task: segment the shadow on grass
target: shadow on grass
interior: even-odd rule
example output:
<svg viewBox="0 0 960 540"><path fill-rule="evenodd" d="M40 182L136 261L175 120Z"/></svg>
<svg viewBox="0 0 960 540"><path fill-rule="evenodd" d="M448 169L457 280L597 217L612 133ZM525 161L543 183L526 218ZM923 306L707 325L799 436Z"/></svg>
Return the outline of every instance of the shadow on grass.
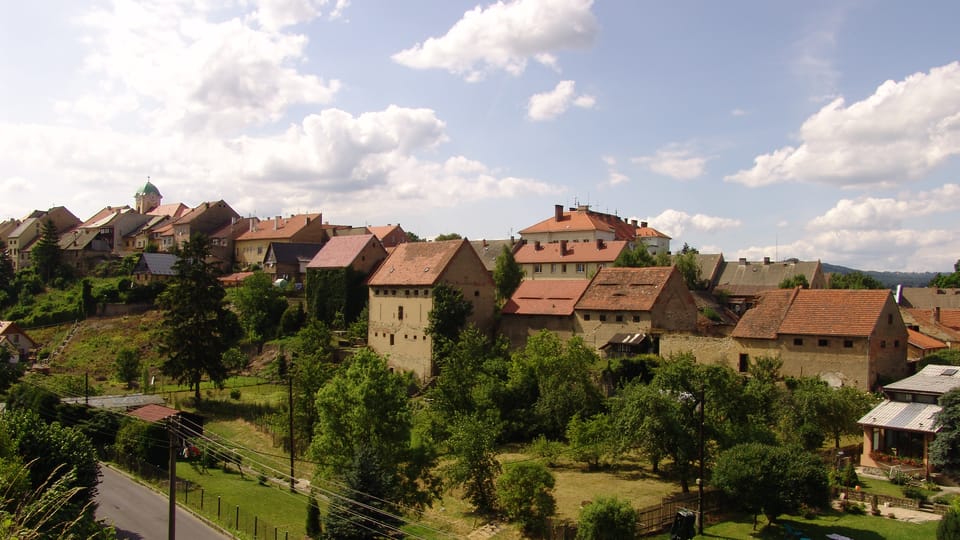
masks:
<svg viewBox="0 0 960 540"><path fill-rule="evenodd" d="M754 531L754 519L752 515L735 515L725 516L722 523L708 527L700 538L754 538L766 540L798 539L824 539L830 534L837 534L858 540L884 540L885 534L863 528L837 524L845 515L838 512L827 512L810 521L787 518L779 518L776 523L769 523L761 516L760 523Z"/></svg>

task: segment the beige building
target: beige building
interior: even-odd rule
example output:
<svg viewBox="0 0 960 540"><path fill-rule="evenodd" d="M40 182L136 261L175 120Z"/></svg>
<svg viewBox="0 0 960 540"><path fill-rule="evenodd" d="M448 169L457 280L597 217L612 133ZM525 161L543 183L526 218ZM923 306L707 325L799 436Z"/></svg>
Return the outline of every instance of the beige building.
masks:
<svg viewBox="0 0 960 540"><path fill-rule="evenodd" d="M21 222L7 237L7 246L10 257L16 271L32 266L32 261L30 257L30 251L32 247L41 236L44 222L52 221L58 232L59 237L81 224L80 220L63 206L52 208L46 211L35 211L25 218Z"/></svg>
<svg viewBox="0 0 960 540"><path fill-rule="evenodd" d="M386 356L391 367L413 372L420 378L427 378L436 374L432 359L432 339L426 332L433 303L434 288L442 283L461 291L464 298L473 304L473 311L467 322L481 329L489 329L494 316L494 282L467 239L450 241L403 243L398 245L368 280L369 302L368 345L379 354Z"/></svg>
<svg viewBox="0 0 960 540"><path fill-rule="evenodd" d="M83 274L93 269L100 263L111 258L118 258L124 251L124 238L150 221L152 217L137 212L128 206L118 207L107 207L103 209L72 231L61 236L59 245L63 255L63 262L74 268L78 273Z"/></svg>
<svg viewBox="0 0 960 540"><path fill-rule="evenodd" d="M618 216L594 211L587 205L581 205L564 212L563 205L555 205L553 216L520 231L521 238L529 243L538 242L546 244L563 240L569 242L594 242L598 239L608 241L620 240L632 242L636 239L636 223L631 224L626 220Z"/></svg>
<svg viewBox="0 0 960 540"><path fill-rule="evenodd" d="M209 236L240 216L224 200L205 202L192 209L173 222L169 229L165 226L161 227L160 251L171 251L173 246L180 247L189 240L192 234L199 233Z"/></svg>
<svg viewBox="0 0 960 540"><path fill-rule="evenodd" d="M558 336L561 340L566 341L578 333L577 319L574 315L575 307L591 281L585 279L524 280L502 309L498 332L509 340L512 348L517 349L525 346L529 338L542 330L548 330Z"/></svg>
<svg viewBox="0 0 960 540"><path fill-rule="evenodd" d="M318 213L293 215L287 218L277 216L270 220L254 220L250 221L248 230L237 237L234 243L234 256L236 264L243 268L247 268L264 264L264 259L271 243L294 243L323 245L330 237L322 221L322 215Z"/></svg>
<svg viewBox="0 0 960 540"><path fill-rule="evenodd" d="M628 246L628 242L615 240L609 241L598 239L591 242L569 242L565 240L545 244L538 241L523 244L514 254L514 258L523 270L525 280L556 279L580 279L589 280L602 268L612 265L617 258Z"/></svg>
<svg viewBox="0 0 960 540"><path fill-rule="evenodd" d="M0 321L0 347L6 348L11 353L10 362L13 363L24 362L28 360L38 345L32 338L15 323L11 321Z"/></svg>
<svg viewBox="0 0 960 540"><path fill-rule="evenodd" d="M653 256L661 253L670 254L670 243L671 237L649 226L647 221L641 221L638 226L636 220L631 220L631 225L636 226L636 231L635 236L637 242L642 242Z"/></svg>
<svg viewBox="0 0 960 540"><path fill-rule="evenodd" d="M385 226L370 226L366 227L371 234L375 235L384 248L392 248L402 243L407 242L407 235L400 225L389 224Z"/></svg>
<svg viewBox="0 0 960 540"><path fill-rule="evenodd" d="M743 315L732 335L737 356L723 359L730 366L742 372L747 370L750 360L760 357L778 357L783 361L782 375L797 377L805 376L822 378L833 386L849 385L865 390L873 390L885 381L895 380L908 375L907 351L908 341L907 330L890 290L859 290L803 289L774 290L763 294L757 304Z"/></svg>

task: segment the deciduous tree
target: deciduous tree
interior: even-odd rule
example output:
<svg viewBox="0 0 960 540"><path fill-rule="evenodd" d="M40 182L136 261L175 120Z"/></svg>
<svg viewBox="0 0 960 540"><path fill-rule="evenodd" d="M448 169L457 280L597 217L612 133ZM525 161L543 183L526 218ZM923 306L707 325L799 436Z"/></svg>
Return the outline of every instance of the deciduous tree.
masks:
<svg viewBox="0 0 960 540"><path fill-rule="evenodd" d="M495 509L496 501L495 479L502 469L496 457L496 449L495 445L498 429L494 423L477 415L459 417L450 428L451 435L446 442L451 462L443 469L452 486L462 486L465 498L474 506L475 510L481 513L489 513Z"/></svg>
<svg viewBox="0 0 960 540"><path fill-rule="evenodd" d="M601 497L582 508L578 523L576 540L618 540L634 538L636 534L636 526L638 518L638 514L628 501L620 499L615 497Z"/></svg>
<svg viewBox="0 0 960 540"><path fill-rule="evenodd" d="M258 352L262 352L263 345L265 341L273 338L276 334L280 319L287 307L287 303L279 288L273 285L272 278L267 274L261 271L257 271L244 280L242 286L236 291L235 304L239 312L240 322L246 334L246 338L257 346Z"/></svg>
<svg viewBox="0 0 960 540"><path fill-rule="evenodd" d="M954 389L942 395L939 400L941 410L936 419L936 425L939 429L930 449L930 458L935 465L949 471L960 471L960 389Z"/></svg>
<svg viewBox="0 0 960 540"><path fill-rule="evenodd" d="M556 512L556 503L553 493L555 482L553 475L544 465L537 462L519 462L508 467L504 473L497 480L497 494L500 507L510 520L518 523L525 534L532 535L542 534L545 530L547 518Z"/></svg>
<svg viewBox="0 0 960 540"><path fill-rule="evenodd" d="M524 273L521 267L516 261L512 251L507 245L504 245L501 252L496 259L493 277L496 287L498 298L500 302L506 302L518 288L524 278Z"/></svg>
<svg viewBox="0 0 960 540"><path fill-rule="evenodd" d="M128 389L131 388L133 382L136 381L140 374L140 361L137 351L131 348L126 347L118 351L114 364L117 379L125 383Z"/></svg>
<svg viewBox="0 0 960 540"><path fill-rule="evenodd" d="M830 279L830 288L835 289L885 289L886 287L876 279L865 274L859 271L855 271L847 274L833 274Z"/></svg>
<svg viewBox="0 0 960 540"><path fill-rule="evenodd" d="M461 330L465 328L468 317L472 314L474 305L464 298L462 291L443 282L434 287L432 294L433 298L432 308L428 315L428 323L426 331L434 340L444 340L449 343L455 342Z"/></svg>

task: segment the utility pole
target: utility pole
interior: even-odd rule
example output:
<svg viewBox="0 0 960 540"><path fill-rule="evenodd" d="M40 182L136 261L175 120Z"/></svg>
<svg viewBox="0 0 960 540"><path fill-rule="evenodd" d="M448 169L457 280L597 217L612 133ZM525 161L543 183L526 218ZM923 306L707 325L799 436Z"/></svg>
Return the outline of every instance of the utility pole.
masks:
<svg viewBox="0 0 960 540"><path fill-rule="evenodd" d="M704 434L705 412L705 385L701 386L700 406L699 429L699 477L697 481L698 487L698 535L703 537L703 529L704 513L703 509L704 481Z"/></svg>
<svg viewBox="0 0 960 540"><path fill-rule="evenodd" d="M287 369L288 387L289 428L290 467L290 491L295 493L295 487L294 464L295 460L294 453L294 423L293 400L293 374L292 365L288 365Z"/></svg>
<svg viewBox="0 0 960 540"><path fill-rule="evenodd" d="M169 438L169 461L168 465L169 495L168 526L168 540L175 540L176 488L176 443L177 435L176 416L170 416L167 421Z"/></svg>

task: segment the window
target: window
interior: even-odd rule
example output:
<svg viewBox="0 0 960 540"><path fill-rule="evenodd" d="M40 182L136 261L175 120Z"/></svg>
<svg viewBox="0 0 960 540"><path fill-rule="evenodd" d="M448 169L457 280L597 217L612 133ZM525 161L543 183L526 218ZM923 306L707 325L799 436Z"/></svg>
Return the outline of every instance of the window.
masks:
<svg viewBox="0 0 960 540"><path fill-rule="evenodd" d="M585 321L589 321L591 320L591 316L589 313L585 313L583 316L583 320Z"/></svg>
<svg viewBox="0 0 960 540"><path fill-rule="evenodd" d="M880 346L882 347L880 348L886 348L886 340L881 340Z"/></svg>
<svg viewBox="0 0 960 540"><path fill-rule="evenodd" d="M894 343L894 348L899 348L900 344L900 342L899 340L895 340Z"/></svg>
<svg viewBox="0 0 960 540"><path fill-rule="evenodd" d="M633 322L638 323L640 322L640 316L638 315L634 315L633 318Z"/></svg>
<svg viewBox="0 0 960 540"><path fill-rule="evenodd" d="M601 314L599 315L599 319L601 322L605 322L607 318L606 314Z"/></svg>
<svg viewBox="0 0 960 540"><path fill-rule="evenodd" d="M893 322L893 318L892 314L888 314L887 321L888 319L888 324L892 324Z"/></svg>
<svg viewBox="0 0 960 540"><path fill-rule="evenodd" d="M392 289L391 291L391 295L395 296L397 294L397 290L396 289Z"/></svg>
<svg viewBox="0 0 960 540"><path fill-rule="evenodd" d="M550 268L550 272L552 273L556 273L556 266L558 266L554 263L551 263Z"/></svg>
<svg viewBox="0 0 960 540"><path fill-rule="evenodd" d="M749 363L749 355L744 353L739 354L738 366L738 370L740 373L744 373L748 371Z"/></svg>
<svg viewBox="0 0 960 540"><path fill-rule="evenodd" d="M429 289L425 289L423 292L423 296L425 297L429 296Z"/></svg>
<svg viewBox="0 0 960 540"><path fill-rule="evenodd" d="M414 289L413 294L415 296L419 296L420 290L418 289Z"/></svg>
<svg viewBox="0 0 960 540"><path fill-rule="evenodd" d="M475 297L479 297L480 296L480 292L479 290L475 290L474 295Z"/></svg>
<svg viewBox="0 0 960 540"><path fill-rule="evenodd" d="M803 344L803 339L801 338L794 338L793 340L793 344L796 346L802 346Z"/></svg>
<svg viewBox="0 0 960 540"><path fill-rule="evenodd" d="M829 340L825 339L818 339L818 346L821 347L827 347L829 344Z"/></svg>
<svg viewBox="0 0 960 540"><path fill-rule="evenodd" d="M615 318L616 322L623 322L623 316L622 314L618 314Z"/></svg>
<svg viewBox="0 0 960 540"><path fill-rule="evenodd" d="M852 348L853 346L853 341L851 340L844 340L843 343L843 347L846 348Z"/></svg>
<svg viewBox="0 0 960 540"><path fill-rule="evenodd" d="M394 338L395 338L394 334L390 334L389 339L389 343L392 347L394 344Z"/></svg>
<svg viewBox="0 0 960 540"><path fill-rule="evenodd" d="M411 293L410 290L405 290L405 294L406 296L410 296Z"/></svg>
<svg viewBox="0 0 960 540"><path fill-rule="evenodd" d="M542 265L543 264L537 263L533 265L533 269L534 273L542 273L543 270Z"/></svg>
<svg viewBox="0 0 960 540"><path fill-rule="evenodd" d="M403 306L398 306L398 314L397 316L398 320L403 320Z"/></svg>
<svg viewBox="0 0 960 540"><path fill-rule="evenodd" d="M585 264L583 263L577 263L576 266L576 272L579 273L584 273L585 271Z"/></svg>
<svg viewBox="0 0 960 540"><path fill-rule="evenodd" d="M561 273L566 273L567 271L567 266L566 264L562 264L561 267Z"/></svg>

